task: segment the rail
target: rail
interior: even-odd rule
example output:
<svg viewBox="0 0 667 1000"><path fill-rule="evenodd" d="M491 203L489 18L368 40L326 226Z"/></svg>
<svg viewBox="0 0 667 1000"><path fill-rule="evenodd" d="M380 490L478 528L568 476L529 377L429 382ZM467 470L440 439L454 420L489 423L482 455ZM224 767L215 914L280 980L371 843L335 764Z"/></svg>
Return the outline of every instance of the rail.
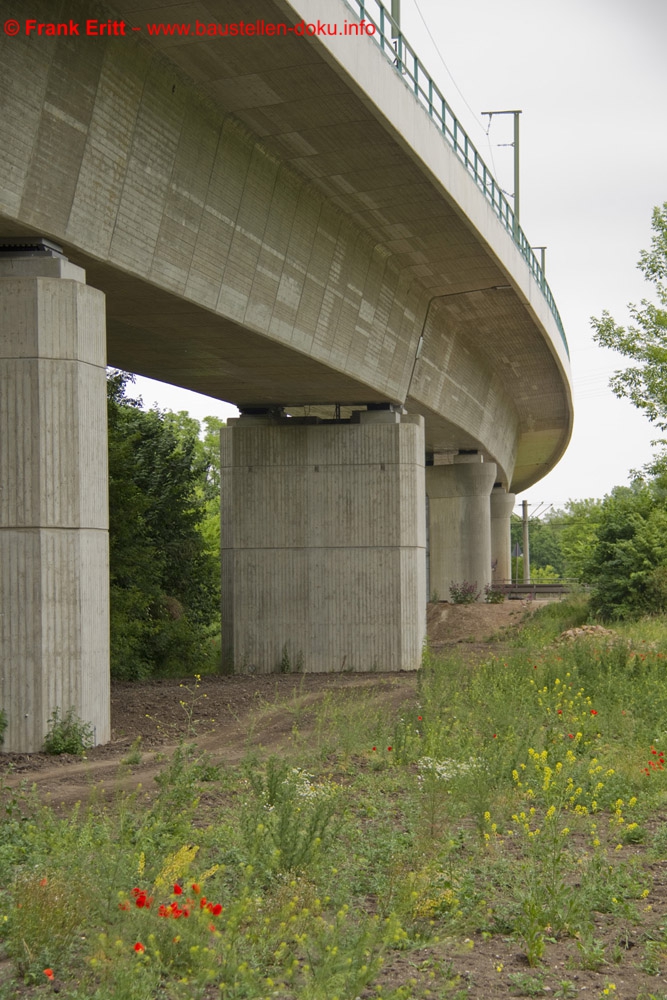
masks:
<svg viewBox="0 0 667 1000"><path fill-rule="evenodd" d="M379 0L345 0L346 4L358 18L374 25L376 31L371 36L436 125L449 145L482 192L518 248L547 302L556 322L568 356L569 350L560 315L540 262L518 222L507 198L432 78L390 13Z"/></svg>

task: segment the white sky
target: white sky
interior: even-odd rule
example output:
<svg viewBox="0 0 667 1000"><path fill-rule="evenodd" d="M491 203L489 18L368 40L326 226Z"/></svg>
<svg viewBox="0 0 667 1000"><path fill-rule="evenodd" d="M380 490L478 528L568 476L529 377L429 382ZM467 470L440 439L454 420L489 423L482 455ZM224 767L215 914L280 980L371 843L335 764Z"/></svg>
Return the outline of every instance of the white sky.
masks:
<svg viewBox="0 0 667 1000"><path fill-rule="evenodd" d="M568 498L599 497L627 481L628 471L649 461L658 431L627 402L616 399L608 388L608 376L623 363L618 356L593 345L589 318L607 309L620 324L627 321L627 304L653 295L636 267L640 250L650 246L652 208L667 201L667 60L664 53L667 36L667 0L477 0L467 3L438 0L402 0L402 28L488 164L493 160L497 180L509 194L513 187L512 148L499 146L512 140L512 116L495 117L488 140L482 110L521 109L521 224L533 245L547 244L546 273L560 311L570 347L575 398L575 427L569 450L553 472L519 498L562 505ZM209 413L227 417L237 411L208 398L138 378L136 389L146 404L188 412L200 419ZM420 9L445 63L446 71L419 15Z"/></svg>

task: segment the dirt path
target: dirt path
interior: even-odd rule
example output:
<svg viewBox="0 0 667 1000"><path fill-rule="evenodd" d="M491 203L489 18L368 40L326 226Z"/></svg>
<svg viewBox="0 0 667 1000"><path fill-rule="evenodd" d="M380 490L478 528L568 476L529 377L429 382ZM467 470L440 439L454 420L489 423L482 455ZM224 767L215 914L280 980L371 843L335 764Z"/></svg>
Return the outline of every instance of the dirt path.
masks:
<svg viewBox="0 0 667 1000"><path fill-rule="evenodd" d="M204 676L199 684L192 678L184 680L165 679L138 683L113 683L112 688L112 741L88 752L85 759L67 755L62 756L5 754L0 757L0 773L6 786L12 788L24 783L37 785L40 794L55 806L88 800L91 795L109 795L119 790L134 790L140 784L148 795L155 786L154 778L182 740L194 740L201 751L210 754L213 763L237 764L251 748L272 754L288 747L296 717L307 732L308 714L331 691L366 694L392 712L415 695L416 673L331 674L228 676ZM436 651L467 643L476 654L490 648L531 612L525 602L507 602L497 605L456 606L443 603L428 606L429 644Z"/></svg>

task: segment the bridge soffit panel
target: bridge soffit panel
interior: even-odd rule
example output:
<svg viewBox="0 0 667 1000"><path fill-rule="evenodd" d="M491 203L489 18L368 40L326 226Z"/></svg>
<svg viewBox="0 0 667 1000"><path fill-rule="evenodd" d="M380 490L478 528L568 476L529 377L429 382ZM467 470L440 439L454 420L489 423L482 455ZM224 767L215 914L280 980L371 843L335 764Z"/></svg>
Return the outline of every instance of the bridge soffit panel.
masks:
<svg viewBox="0 0 667 1000"><path fill-rule="evenodd" d="M8 108L2 189L2 233L37 230L63 243L67 253L87 267L91 284L98 276L109 301L110 356L123 366L240 402L252 383L252 365L235 377L244 338L252 334L261 384L267 385L273 368L276 393L291 402L319 401L351 401L357 394L399 401L427 386L426 365L430 365L430 387L419 404L458 425L449 394L434 388L434 371L443 382L442 363L428 348L420 375L415 356L430 302L474 287L485 289L506 283L506 274L439 191L324 59L314 57L303 38L288 48L264 44L262 53L225 60L231 49L219 46L164 45L162 53L132 39L56 39L44 64L19 38L4 43L5 71L14 82ZM514 294L505 321L538 346L534 366L555 370L554 359ZM480 357L480 372L497 360L492 338L476 334L473 311L457 330L469 358ZM520 400L514 390L523 380L499 367L496 396L511 397L520 432L532 409L529 392ZM266 1L257 15L276 18L279 8ZM140 10L137 0L124 0L113 7ZM81 0L72 9L83 17L89 6ZM179 364L168 359L174 347Z"/></svg>

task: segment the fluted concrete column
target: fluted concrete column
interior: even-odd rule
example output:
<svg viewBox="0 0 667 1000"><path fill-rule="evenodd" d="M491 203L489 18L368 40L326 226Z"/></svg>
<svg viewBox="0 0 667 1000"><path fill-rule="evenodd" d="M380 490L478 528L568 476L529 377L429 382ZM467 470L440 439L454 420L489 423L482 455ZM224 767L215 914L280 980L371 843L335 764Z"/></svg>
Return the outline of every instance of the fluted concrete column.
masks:
<svg viewBox="0 0 667 1000"><path fill-rule="evenodd" d="M64 714L71 706L80 718L93 726L97 744L110 739L108 516L104 295L85 284L85 272L55 252L0 256L0 704L9 719L3 749L28 753L41 749L51 712L58 707Z"/></svg>
<svg viewBox="0 0 667 1000"><path fill-rule="evenodd" d="M484 463L480 455L462 455L455 457L454 464L427 467L426 472L426 491L429 498L430 572L430 594L436 593L441 600L449 599L451 584L474 583L481 592L492 581L490 510L490 495L496 476L496 464Z"/></svg>
<svg viewBox="0 0 667 1000"><path fill-rule="evenodd" d="M221 431L222 589L223 654L227 667L238 672L274 672L283 669L310 671L391 671L419 668L425 634L426 593L425 558L424 435L423 417L371 410L357 422L319 423L313 420L242 417Z"/></svg>
<svg viewBox="0 0 667 1000"><path fill-rule="evenodd" d="M492 583L511 583L511 531L510 522L516 499L515 494L509 493L501 486L495 486L492 491L490 499L491 533Z"/></svg>

